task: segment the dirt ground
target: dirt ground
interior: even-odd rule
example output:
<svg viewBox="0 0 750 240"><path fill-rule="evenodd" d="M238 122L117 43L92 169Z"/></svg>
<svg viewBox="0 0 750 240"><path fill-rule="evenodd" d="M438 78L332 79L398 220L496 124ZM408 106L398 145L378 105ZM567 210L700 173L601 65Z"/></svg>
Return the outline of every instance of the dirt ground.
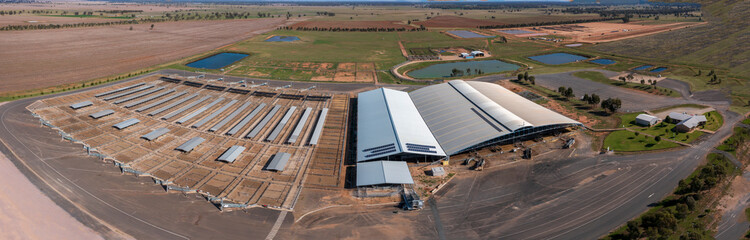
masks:
<svg viewBox="0 0 750 240"><path fill-rule="evenodd" d="M4 183L0 185L0 231L3 239L58 239L64 236L80 239L102 239L95 232L81 223L57 205L45 195L24 176L6 156L0 154L0 182Z"/></svg>
<svg viewBox="0 0 750 240"><path fill-rule="evenodd" d="M65 24L88 23L113 22L119 21L123 21L123 19L101 18L96 18L90 17L86 18L64 17L38 16L36 15L5 15L0 17L0 26L17 25L57 24Z"/></svg>
<svg viewBox="0 0 750 240"><path fill-rule="evenodd" d="M28 90L82 81L131 71L208 51L273 29L286 21L282 19L256 19L251 20L201 21L187 21L155 24L154 30L149 30L150 24L132 25L133 29L129 31L130 25L32 31L9 31L0 33L0 50L0 67L2 86L0 86L0 93L12 91Z"/></svg>
<svg viewBox="0 0 750 240"><path fill-rule="evenodd" d="M292 28L303 27L314 28L312 27L325 28L399 28L414 29L414 27L397 21L303 21L295 24L291 26Z"/></svg>
<svg viewBox="0 0 750 240"><path fill-rule="evenodd" d="M187 7L164 5L139 4L119 3L114 3L91 1L82 1L78 2L74 1L55 1L57 2L43 3L4 3L0 4L0 9L7 10L48 10L52 9L67 10L141 10L145 12L150 11L161 11L188 10L193 9L208 9L211 7L199 7L195 5Z"/></svg>
<svg viewBox="0 0 750 240"><path fill-rule="evenodd" d="M643 36L676 29L695 26L703 23L687 23L683 22L679 23L661 24L641 24L637 22L625 23L599 22L592 22L588 23L574 24L557 25L538 27L520 28L520 30L532 31L536 33L516 35L518 37L523 37L532 36L539 33L543 33L567 37L569 38L564 41L591 43L610 42L630 38Z"/></svg>
<svg viewBox="0 0 750 240"><path fill-rule="evenodd" d="M667 115L672 112L685 113L693 115L702 114L706 113L707 112L714 111L715 109L710 107L704 108L683 107L679 107L681 108L675 108L653 114L661 119L665 119Z"/></svg>

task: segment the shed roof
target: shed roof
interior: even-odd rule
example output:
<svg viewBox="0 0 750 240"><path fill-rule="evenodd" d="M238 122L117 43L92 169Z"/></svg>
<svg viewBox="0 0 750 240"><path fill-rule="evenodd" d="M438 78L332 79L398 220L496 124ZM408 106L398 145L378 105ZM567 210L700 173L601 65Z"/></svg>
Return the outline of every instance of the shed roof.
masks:
<svg viewBox="0 0 750 240"><path fill-rule="evenodd" d="M287 163L291 156L291 154L283 152L279 152L272 158L266 169L268 170L283 171Z"/></svg>
<svg viewBox="0 0 750 240"><path fill-rule="evenodd" d="M697 116L692 116L691 118L684 120L678 123L677 126L682 125L691 129L696 127L702 123L705 123L707 120L705 116L703 115L695 115Z"/></svg>
<svg viewBox="0 0 750 240"><path fill-rule="evenodd" d="M75 103L69 106L72 108L73 109L78 109L93 105L93 102L91 101L85 101L81 102Z"/></svg>
<svg viewBox="0 0 750 240"><path fill-rule="evenodd" d="M384 88L374 90L358 94L358 111L357 124L358 128L357 151L357 162L376 159L402 153L409 153L436 156L445 156L445 153L420 115L408 93Z"/></svg>
<svg viewBox="0 0 750 240"><path fill-rule="evenodd" d="M400 161L372 161L370 162L365 162L357 163L357 186L368 186L386 184L414 184L406 162Z"/></svg>
<svg viewBox="0 0 750 240"><path fill-rule="evenodd" d="M89 116L95 119L96 119L113 114L115 111L111 109L107 109L94 113L90 114Z"/></svg>
<svg viewBox="0 0 750 240"><path fill-rule="evenodd" d="M650 122L657 121L660 119L658 117L646 114L640 114L635 118L638 119Z"/></svg>
<svg viewBox="0 0 750 240"><path fill-rule="evenodd" d="M114 125L112 126L120 130L131 126L136 124L140 122L140 120L139 119L131 118L133 119L129 119Z"/></svg>
<svg viewBox="0 0 750 240"><path fill-rule="evenodd" d="M678 121L683 121L688 119L692 117L693 116L684 113L672 112L671 111L668 115L669 118Z"/></svg>
<svg viewBox="0 0 750 240"><path fill-rule="evenodd" d="M152 141L165 134L170 131L168 128L159 128L152 131L147 134L144 135L140 138L143 138L147 140Z"/></svg>
<svg viewBox="0 0 750 240"><path fill-rule="evenodd" d="M200 144L206 140L200 137L194 137L176 148L176 149L184 152L188 152L192 150Z"/></svg>
<svg viewBox="0 0 750 240"><path fill-rule="evenodd" d="M243 146L234 145L224 152L217 160L231 163L235 161L236 159L246 148Z"/></svg>

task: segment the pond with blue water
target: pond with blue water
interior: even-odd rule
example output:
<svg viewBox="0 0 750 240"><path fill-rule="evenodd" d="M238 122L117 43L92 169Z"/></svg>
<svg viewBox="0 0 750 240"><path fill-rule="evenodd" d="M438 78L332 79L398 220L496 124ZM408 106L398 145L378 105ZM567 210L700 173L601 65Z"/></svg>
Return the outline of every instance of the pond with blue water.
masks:
<svg viewBox="0 0 750 240"><path fill-rule="evenodd" d="M219 69L238 61L250 55L247 54L237 53L220 53L215 55L205 58L186 64L186 66L195 68L210 69Z"/></svg>
<svg viewBox="0 0 750 240"><path fill-rule="evenodd" d="M639 71L648 69L654 66L650 65L642 65L644 66L640 66L633 69L634 70Z"/></svg>
<svg viewBox="0 0 750 240"><path fill-rule="evenodd" d="M661 72L667 70L667 68L665 67L659 67L657 68L656 68L650 71L651 72L656 73Z"/></svg>
<svg viewBox="0 0 750 240"><path fill-rule="evenodd" d="M609 59L596 59L589 62L591 62L603 65L610 65L616 63L616 61Z"/></svg>
<svg viewBox="0 0 750 240"><path fill-rule="evenodd" d="M546 64L552 65L556 65L574 62L580 61L588 59L588 57L566 53L555 53L551 54L541 55L529 57L530 59Z"/></svg>
<svg viewBox="0 0 750 240"><path fill-rule="evenodd" d="M495 36L490 36L478 34L474 32L470 31L462 30L455 30L453 31L446 31L451 34L452 34L461 38L491 38Z"/></svg>
<svg viewBox="0 0 750 240"><path fill-rule="evenodd" d="M535 32L524 30L516 29L512 29L510 30L497 30L504 33L506 33L515 35L524 34L530 34Z"/></svg>
<svg viewBox="0 0 750 240"><path fill-rule="evenodd" d="M475 69L481 70L483 74L494 73L517 70L520 66L497 60L483 60L481 61L475 61L459 62L445 63L432 65L419 69L407 72L406 74L411 77L423 79L440 78L450 78L454 68L461 71L465 74L466 69L470 69L471 75L476 75Z"/></svg>
<svg viewBox="0 0 750 240"><path fill-rule="evenodd" d="M297 41L301 39L295 36L274 36L265 40L267 42L288 42Z"/></svg>

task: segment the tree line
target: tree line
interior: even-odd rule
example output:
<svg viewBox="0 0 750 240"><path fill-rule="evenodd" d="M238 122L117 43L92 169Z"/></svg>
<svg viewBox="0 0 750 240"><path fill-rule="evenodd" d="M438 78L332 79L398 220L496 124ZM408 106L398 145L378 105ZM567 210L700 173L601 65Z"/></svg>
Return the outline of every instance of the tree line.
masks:
<svg viewBox="0 0 750 240"><path fill-rule="evenodd" d="M504 24L491 25L477 26L477 28L482 29L510 28L526 27L539 26L551 25L570 24L578 23L595 22L622 19L621 17L606 17L604 18L581 19L562 21L535 22L529 23Z"/></svg>
<svg viewBox="0 0 750 240"><path fill-rule="evenodd" d="M334 27L295 27L297 28L289 27L280 27L276 29L282 30L286 30L309 31L319 31L342 32L390 32L419 31L423 31L428 30L422 26L420 28L416 28L408 29L404 27L396 28L371 27L363 28Z"/></svg>
<svg viewBox="0 0 750 240"><path fill-rule="evenodd" d="M123 25L145 23L149 23L166 22L166 19L145 19L141 20L135 20L115 21L111 22L91 23L85 23L63 24L48 24L26 25L11 25L0 27L0 31L28 30L51 29L69 28L86 27L102 26Z"/></svg>

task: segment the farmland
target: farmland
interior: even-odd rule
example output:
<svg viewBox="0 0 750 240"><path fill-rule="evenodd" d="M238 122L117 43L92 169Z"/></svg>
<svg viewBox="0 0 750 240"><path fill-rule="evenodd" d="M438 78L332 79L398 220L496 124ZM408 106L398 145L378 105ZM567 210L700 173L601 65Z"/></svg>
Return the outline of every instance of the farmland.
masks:
<svg viewBox="0 0 750 240"><path fill-rule="evenodd" d="M272 29L285 21L280 19L261 19L259 20L242 20L158 23L152 31L149 24L132 25L133 30L129 30L130 25L37 31L16 31L0 32L0 36L3 40L0 44L0 70L3 74L0 79L4 83L0 88L0 93L15 92L74 83L96 78L133 71L207 51L249 37L266 30Z"/></svg>

